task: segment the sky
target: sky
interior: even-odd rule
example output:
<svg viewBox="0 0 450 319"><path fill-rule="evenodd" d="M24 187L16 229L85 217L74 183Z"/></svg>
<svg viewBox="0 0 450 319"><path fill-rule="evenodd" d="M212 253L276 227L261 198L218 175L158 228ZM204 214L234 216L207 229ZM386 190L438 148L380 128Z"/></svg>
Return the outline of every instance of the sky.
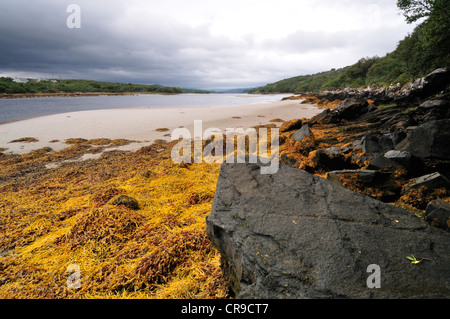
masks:
<svg viewBox="0 0 450 319"><path fill-rule="evenodd" d="M157 84L186 88L211 89L245 88L256 87L294 76L316 73L353 64L363 57L382 56L394 50L398 42L413 30L414 26L406 23L394 0L163 0L0 0L0 76L35 78L87 79L105 81ZM74 12L71 4L77 5Z"/></svg>

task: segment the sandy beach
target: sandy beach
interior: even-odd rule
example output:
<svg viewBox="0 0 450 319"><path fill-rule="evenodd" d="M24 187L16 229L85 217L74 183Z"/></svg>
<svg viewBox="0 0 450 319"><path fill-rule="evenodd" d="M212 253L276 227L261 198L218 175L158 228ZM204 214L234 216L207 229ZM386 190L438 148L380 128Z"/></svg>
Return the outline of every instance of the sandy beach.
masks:
<svg viewBox="0 0 450 319"><path fill-rule="evenodd" d="M273 119L291 120L297 118L309 118L323 111L311 104L302 104L297 99L270 103L241 106L183 108L140 108L110 109L90 111L84 111L44 116L0 125L0 148L6 153L24 154L34 150L49 147L56 151L60 150L68 146L64 141L71 138L95 139L93 138L125 139L137 141L128 145L120 147L120 149L133 151L152 143L156 139L163 139L170 140L170 135L173 130L179 127L186 127L193 133L194 120L203 120L203 131L207 128L217 128L222 130L241 127L245 129L256 125L269 123ZM10 142L24 137L33 137L37 142ZM168 129L161 132L156 129ZM274 122L279 126L281 123Z"/></svg>

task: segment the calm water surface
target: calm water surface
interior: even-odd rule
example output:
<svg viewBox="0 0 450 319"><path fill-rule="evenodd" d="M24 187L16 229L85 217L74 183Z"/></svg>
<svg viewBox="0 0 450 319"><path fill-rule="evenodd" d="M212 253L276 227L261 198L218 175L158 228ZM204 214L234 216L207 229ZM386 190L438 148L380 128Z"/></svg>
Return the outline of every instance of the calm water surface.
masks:
<svg viewBox="0 0 450 319"><path fill-rule="evenodd" d="M237 94L183 94L179 95L144 95L122 96L105 96L83 97L52 97L32 98L0 99L0 124L3 123L22 119L55 114L79 111L92 110L126 108L138 107L142 108L181 107L194 107L209 106L220 107L267 103L279 101L287 95L259 95Z"/></svg>

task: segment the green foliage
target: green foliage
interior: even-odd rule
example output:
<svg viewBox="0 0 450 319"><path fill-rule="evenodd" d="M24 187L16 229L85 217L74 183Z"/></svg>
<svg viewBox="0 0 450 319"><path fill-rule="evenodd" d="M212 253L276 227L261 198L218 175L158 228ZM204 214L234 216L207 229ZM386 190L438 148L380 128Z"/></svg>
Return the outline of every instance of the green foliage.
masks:
<svg viewBox="0 0 450 319"><path fill-rule="evenodd" d="M0 93L10 94L27 93L56 93L60 92L65 93L141 93L158 93L167 94L190 93L209 93L208 91L191 89L185 89L155 85L103 82L87 80L46 80L38 81L29 79L26 83L15 83L11 77L0 77Z"/></svg>
<svg viewBox="0 0 450 319"><path fill-rule="evenodd" d="M269 84L263 87L250 90L249 93L292 93L300 91L319 91L323 89L338 89L344 80L341 76L345 73L345 69L333 70L312 75L305 75L287 79L271 84Z"/></svg>
<svg viewBox="0 0 450 319"><path fill-rule="evenodd" d="M438 68L450 67L450 7L449 0L427 0L423 1L409 0L398 0L397 5L403 11L408 24L423 18L427 18L413 30L414 31L399 42L395 50L383 57L363 58L353 65L337 70L332 70L312 75L299 76L250 90L250 93L283 93L316 92L326 90L336 90L348 87L359 88L370 86L385 87L399 83L404 84L429 73Z"/></svg>
<svg viewBox="0 0 450 319"><path fill-rule="evenodd" d="M410 23L414 22L421 18L429 16L435 4L436 0L398 0L397 5L404 13L407 22Z"/></svg>

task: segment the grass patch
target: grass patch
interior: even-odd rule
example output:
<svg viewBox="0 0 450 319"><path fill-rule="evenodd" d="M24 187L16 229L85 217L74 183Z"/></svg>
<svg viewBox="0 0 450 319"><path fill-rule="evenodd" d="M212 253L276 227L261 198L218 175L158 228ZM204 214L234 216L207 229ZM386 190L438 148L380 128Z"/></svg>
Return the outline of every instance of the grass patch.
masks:
<svg viewBox="0 0 450 319"><path fill-rule="evenodd" d="M382 104L378 106L378 109L382 109L389 108L397 106L397 104L393 103L389 103L391 104Z"/></svg>

